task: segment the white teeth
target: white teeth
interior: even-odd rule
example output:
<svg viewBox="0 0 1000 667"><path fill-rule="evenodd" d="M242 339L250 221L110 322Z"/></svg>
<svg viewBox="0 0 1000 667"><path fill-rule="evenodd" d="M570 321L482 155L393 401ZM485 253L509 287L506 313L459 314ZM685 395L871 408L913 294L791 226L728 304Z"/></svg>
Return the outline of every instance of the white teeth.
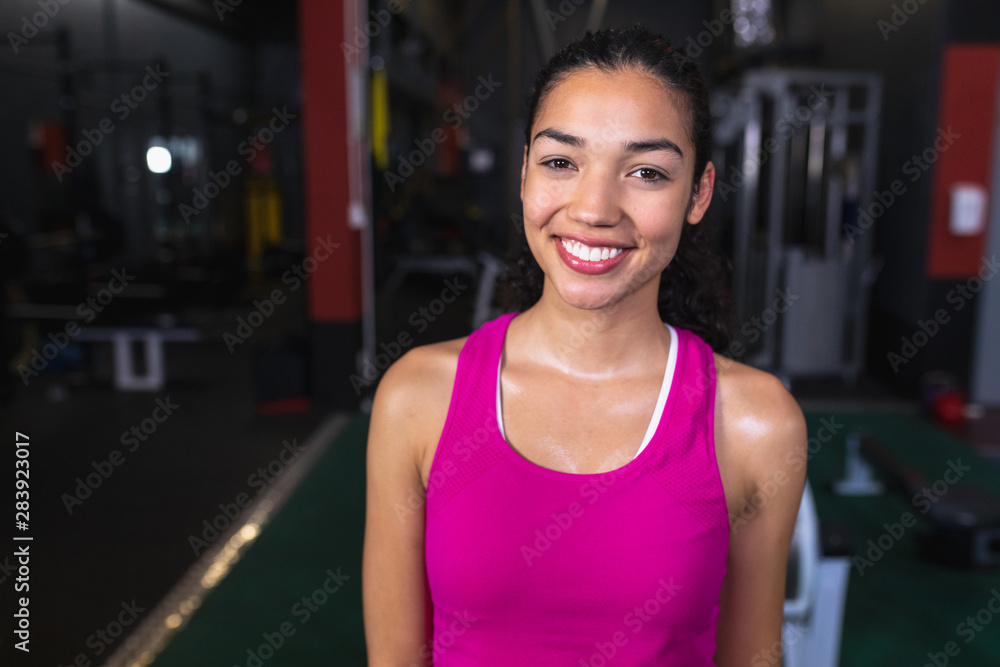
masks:
<svg viewBox="0 0 1000 667"><path fill-rule="evenodd" d="M567 250L571 254L579 259L586 261L599 261L613 258L622 252L621 248L599 247L589 247L578 242L561 239L562 244Z"/></svg>

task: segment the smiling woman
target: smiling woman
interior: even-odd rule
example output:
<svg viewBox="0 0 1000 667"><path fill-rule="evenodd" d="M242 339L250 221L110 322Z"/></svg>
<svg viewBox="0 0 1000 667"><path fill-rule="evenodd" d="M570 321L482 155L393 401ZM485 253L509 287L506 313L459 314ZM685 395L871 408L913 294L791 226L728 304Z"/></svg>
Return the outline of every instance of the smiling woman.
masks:
<svg viewBox="0 0 1000 667"><path fill-rule="evenodd" d="M369 665L607 665L686 665L732 667L768 662L780 637L787 558L806 468L787 472L787 481L738 532L730 532L730 522L777 469L806 446L805 422L798 405L776 377L720 356L730 337L725 260L711 251L699 228L712 197L711 130L706 87L695 66L661 37L638 27L589 33L560 52L539 73L530 102L522 168L524 236L508 280L509 312L482 325L468 337L410 349L387 370L374 397L369 435L363 585Z"/></svg>

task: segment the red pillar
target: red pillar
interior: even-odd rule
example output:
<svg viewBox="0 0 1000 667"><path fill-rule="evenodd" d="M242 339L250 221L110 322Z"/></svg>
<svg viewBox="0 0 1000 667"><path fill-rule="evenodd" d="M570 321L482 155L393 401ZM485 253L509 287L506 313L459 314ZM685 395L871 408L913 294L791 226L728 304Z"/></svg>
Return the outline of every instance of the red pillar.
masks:
<svg viewBox="0 0 1000 667"><path fill-rule="evenodd" d="M962 279L979 275L986 246L990 218L987 204L986 225L983 233L967 236L954 235L949 226L952 187L957 183L978 184L989 191L991 185L998 76L1000 72L1000 44L959 44L946 45L942 58L937 134L934 138L934 146L919 156L925 164L935 162L926 261L926 274L933 279Z"/></svg>
<svg viewBox="0 0 1000 667"><path fill-rule="evenodd" d="M325 257L324 244L339 244L326 260L318 262L307 283L314 395L320 403L335 403L340 407L356 407L357 397L351 386L350 375L355 372L355 353L360 348L361 294L360 265L361 254L360 233L348 225L349 188L347 152L348 127L345 55L340 45L344 40L344 9L341 0L299 0L301 82L303 111L302 128L305 213L305 256Z"/></svg>

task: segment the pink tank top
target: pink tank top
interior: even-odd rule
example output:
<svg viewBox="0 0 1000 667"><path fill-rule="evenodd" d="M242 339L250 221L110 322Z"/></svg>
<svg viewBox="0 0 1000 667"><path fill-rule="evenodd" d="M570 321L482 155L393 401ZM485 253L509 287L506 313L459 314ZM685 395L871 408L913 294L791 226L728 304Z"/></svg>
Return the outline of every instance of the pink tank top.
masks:
<svg viewBox="0 0 1000 667"><path fill-rule="evenodd" d="M497 416L498 372L507 326L518 313L508 313L485 323L471 334L461 350L446 423L432 462L426 498L426 566L433 611L433 643L423 651L434 667L496 665L519 667L601 667L605 665L713 667L719 600L729 543L728 511L714 448L715 367L711 347L689 330L673 327L671 357L656 411L646 444L633 459L606 473L580 474L557 471L530 462L505 442Z"/></svg>

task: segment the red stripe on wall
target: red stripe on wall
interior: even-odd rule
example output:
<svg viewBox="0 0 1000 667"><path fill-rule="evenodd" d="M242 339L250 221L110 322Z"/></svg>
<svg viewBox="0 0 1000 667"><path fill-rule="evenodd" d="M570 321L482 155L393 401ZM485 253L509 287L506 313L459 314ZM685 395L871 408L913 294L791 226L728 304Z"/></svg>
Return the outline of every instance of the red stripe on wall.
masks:
<svg viewBox="0 0 1000 667"><path fill-rule="evenodd" d="M301 80L303 107L303 151L306 228L306 256L315 258L316 267L307 281L309 321L352 322L361 318L360 233L348 226L347 215L349 196L347 152L347 124L345 54L341 48L344 34L344 3L327 0L299 0ZM338 244L327 260L324 245Z"/></svg>
<svg viewBox="0 0 1000 667"><path fill-rule="evenodd" d="M957 182L971 182L989 188L992 182L991 173L995 126L997 117L997 89L1000 76L1000 44L952 44L944 50L941 74L936 153L926 267L928 277L943 279L970 277L977 274L984 251L986 233L973 236L957 236L949 230L951 188ZM947 145L948 132L958 136Z"/></svg>

